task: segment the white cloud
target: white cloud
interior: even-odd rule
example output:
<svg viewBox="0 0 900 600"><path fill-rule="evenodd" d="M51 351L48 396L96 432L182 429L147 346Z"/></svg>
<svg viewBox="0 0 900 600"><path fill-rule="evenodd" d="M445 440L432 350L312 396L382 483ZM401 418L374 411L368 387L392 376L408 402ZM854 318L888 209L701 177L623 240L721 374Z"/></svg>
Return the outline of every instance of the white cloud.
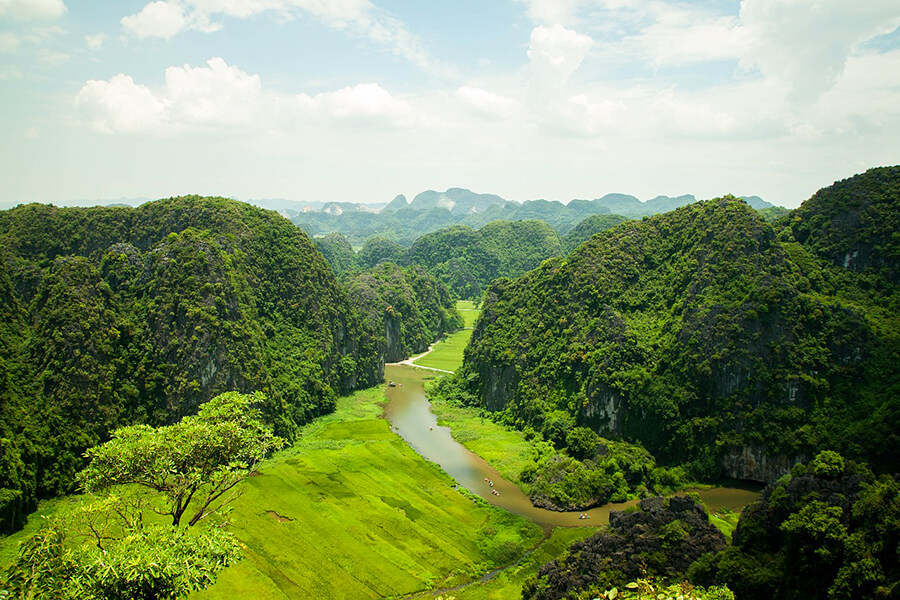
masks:
<svg viewBox="0 0 900 600"><path fill-rule="evenodd" d="M78 93L75 99L75 106L96 130L106 133L132 133L158 130L164 119L165 104L153 94L149 88L136 84L130 76L119 74L107 81L89 80Z"/></svg>
<svg viewBox="0 0 900 600"><path fill-rule="evenodd" d="M75 98L75 106L93 128L104 133L145 133L153 135L164 135L187 129L218 126L225 127L253 123L262 112L262 100L261 83L258 75L248 75L236 67L227 65L223 59L217 57L209 60L206 67L168 67L165 74L165 89L157 93L145 86L136 84L130 76L120 74L107 81L90 80L84 85Z"/></svg>
<svg viewBox="0 0 900 600"><path fill-rule="evenodd" d="M222 58L216 57L207 61L208 67L193 68L186 64L182 67L170 67L166 69L165 78L171 112L180 122L219 125L250 123L258 109L258 104L261 94L261 83L258 75L248 75L236 67L227 65Z"/></svg>
<svg viewBox="0 0 900 600"><path fill-rule="evenodd" d="M97 50L101 48L105 40L105 36L102 32L97 34L89 35L85 35L85 43L89 50Z"/></svg>
<svg viewBox="0 0 900 600"><path fill-rule="evenodd" d="M506 97L477 87L463 86L456 91L455 97L462 102L463 106L476 114L486 117L498 119L510 118L519 112L519 106L517 102Z"/></svg>
<svg viewBox="0 0 900 600"><path fill-rule="evenodd" d="M121 24L125 30L139 38L158 37L170 39L187 27L189 23L180 4L176 2L160 0L146 4L139 13L121 18Z"/></svg>
<svg viewBox="0 0 900 600"><path fill-rule="evenodd" d="M158 37L168 39L185 30L194 30L208 32L219 30L223 25L215 20L223 17L246 18L268 12L274 13L283 19L290 19L299 13L309 14L329 27L371 40L389 48L397 55L405 58L427 70L439 70L438 66L423 48L418 38L409 31L405 24L378 8L369 0L157 0L144 6L140 12L123 18L121 22L125 30L139 38Z"/></svg>
<svg viewBox="0 0 900 600"><path fill-rule="evenodd" d="M164 88L156 91L134 82L130 76L120 74L107 81L89 80L75 97L75 106L83 117L95 130L105 133L138 133L157 136L185 133L201 130L220 131L262 132L273 128L290 130L300 126L327 127L331 124L383 128L405 128L418 124L416 112L407 100L397 98L375 83L361 84L311 96L306 94L292 95L263 90L259 75L249 74L217 57L209 60L206 66L192 67L188 64L166 68Z"/></svg>
<svg viewBox="0 0 900 600"><path fill-rule="evenodd" d="M16 34L9 32L0 32L0 53L12 53L16 51L20 43L20 38Z"/></svg>
<svg viewBox="0 0 900 600"><path fill-rule="evenodd" d="M822 0L812 3L805 0L742 0L739 19L746 30L747 47L742 56L742 64L749 68L758 68L762 74L784 88L791 100L802 103L811 103L833 86L843 72L848 58L859 44L878 35L890 32L900 25L900 5L894 0L868 0L864 2L848 3L841 0Z"/></svg>
<svg viewBox="0 0 900 600"><path fill-rule="evenodd" d="M415 114L408 102L394 97L379 85L374 83L367 83L348 87L332 92L323 93L312 96L304 94L297 96L297 104L300 108L300 116L307 116L355 125L365 125L379 127L406 127L414 124Z"/></svg>
<svg viewBox="0 0 900 600"><path fill-rule="evenodd" d="M745 45L745 31L740 26L736 16L723 16L711 15L700 9L654 4L653 21L631 39L647 53L648 58L658 65L678 65L739 58Z"/></svg>
<svg viewBox="0 0 900 600"><path fill-rule="evenodd" d="M519 0L528 6L527 11L528 16L536 23L549 25L558 24L566 25L570 23L574 20L579 5L584 4L584 0Z"/></svg>
<svg viewBox="0 0 900 600"><path fill-rule="evenodd" d="M528 52L533 76L537 85L558 88L564 86L573 73L577 70L593 45L593 41L590 37L565 28L560 25L547 26L538 26L532 30Z"/></svg>
<svg viewBox="0 0 900 600"><path fill-rule="evenodd" d="M19 19L56 18L61 17L67 10L63 0L0 0L0 17L9 17Z"/></svg>

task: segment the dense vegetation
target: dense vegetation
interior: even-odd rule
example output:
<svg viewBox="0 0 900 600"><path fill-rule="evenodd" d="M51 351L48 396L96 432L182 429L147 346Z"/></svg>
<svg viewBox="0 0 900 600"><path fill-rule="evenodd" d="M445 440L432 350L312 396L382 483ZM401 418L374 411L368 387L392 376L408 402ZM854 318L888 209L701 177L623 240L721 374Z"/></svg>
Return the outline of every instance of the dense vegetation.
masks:
<svg viewBox="0 0 900 600"><path fill-rule="evenodd" d="M600 530L590 538L572 545L562 557L543 566L534 579L526 583L522 597L532 600L554 600L571 597L595 598L603 591L616 586L624 586L635 579L649 575L664 578L683 578L692 563L704 554L722 551L727 544L723 535L709 520L704 507L688 497L673 497L669 499L654 497L641 501L636 511L611 512L609 526Z"/></svg>
<svg viewBox="0 0 900 600"><path fill-rule="evenodd" d="M368 239L356 255L356 263L359 268L364 270L373 268L382 261L399 263L406 252L406 248L394 241L384 237L376 236Z"/></svg>
<svg viewBox="0 0 900 600"><path fill-rule="evenodd" d="M419 266L404 268L390 262L382 262L377 266L347 280L346 287L351 303L363 317L367 330L374 332L382 362L395 362L424 351L445 333L461 328L464 324L455 309L448 289Z"/></svg>
<svg viewBox="0 0 900 600"><path fill-rule="evenodd" d="M799 464L787 475L766 489L762 497L743 512L734 536L734 544L723 552L705 557L691 568L691 577L698 582L726 582L740 600L804 598L810 600L876 598L895 598L900 590L900 485L895 476L875 477L866 466L848 461L835 452L824 451L807 465Z"/></svg>
<svg viewBox="0 0 900 600"><path fill-rule="evenodd" d="M37 499L72 491L75 473L84 466L83 451L105 440L112 429L127 424L163 425L195 412L200 403L224 391L264 391L268 399L262 410L281 436L292 437L297 426L332 409L338 393L379 382L381 374L376 337L364 328L323 258L304 234L279 215L228 199L185 197L144 204L138 208L63 209L31 204L0 213L0 335L0 439L4 449L0 463L0 524L7 530L18 526Z"/></svg>
<svg viewBox="0 0 900 600"><path fill-rule="evenodd" d="M356 270L356 262L354 250L347 239L341 233L332 233L321 238L315 239L316 248L320 251L332 268L336 276L340 278Z"/></svg>
<svg viewBox="0 0 900 600"><path fill-rule="evenodd" d="M667 214L629 222L591 238L567 259L550 261L518 280L497 279L486 292L482 315L454 384L459 398L486 406L506 422L543 432L548 420L563 412L577 425L639 442L663 463L685 464L694 477L727 476L773 482L799 459L825 447L837 448L851 457L871 460L879 469L897 468L897 452L900 340L896 286L870 284L867 273L858 274L815 257L814 234L797 241L790 226L776 230L741 200L728 197L686 206ZM895 193L898 169L873 171L835 187L861 185L880 189L879 210L900 213L900 197ZM815 223L815 210L805 209L799 223Z"/></svg>
<svg viewBox="0 0 900 600"><path fill-rule="evenodd" d="M464 299L479 298L491 280L499 276L508 277L517 277L536 267L545 259L562 254L559 236L545 223L538 221L495 221L476 231L466 226L455 226L426 235L416 240L402 260L404 264L420 264L446 284L453 294Z"/></svg>
<svg viewBox="0 0 900 600"><path fill-rule="evenodd" d="M832 186L821 190L804 203L791 217L789 227L794 238L813 253L837 266L875 278L871 283L879 287L900 283L900 214L897 207L900 196L900 166L871 169L865 173L836 183Z"/></svg>
<svg viewBox="0 0 900 600"><path fill-rule="evenodd" d="M598 214L586 218L570 230L561 240L564 252L567 254L572 252L573 250L596 234L619 225L627 220L625 217L613 214Z"/></svg>
<svg viewBox="0 0 900 600"><path fill-rule="evenodd" d="M187 416L175 424L154 429L144 424L117 429L109 441L89 451L90 465L78 475L82 488L89 493L68 516L51 519L38 532L24 541L14 562L8 568L2 585L20 598L110 599L117 598L177 599L214 582L218 571L240 559L240 546L233 536L222 529L222 509L237 496L237 485L253 472L263 458L283 443L261 422L253 404L264 404L259 394L245 395L229 391L203 404L196 416Z"/></svg>

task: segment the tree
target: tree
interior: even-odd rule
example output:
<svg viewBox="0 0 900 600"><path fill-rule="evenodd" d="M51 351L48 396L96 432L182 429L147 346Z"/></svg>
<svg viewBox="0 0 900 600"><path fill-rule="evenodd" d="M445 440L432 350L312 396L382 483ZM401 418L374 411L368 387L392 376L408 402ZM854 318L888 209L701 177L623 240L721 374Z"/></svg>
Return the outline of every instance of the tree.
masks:
<svg viewBox="0 0 900 600"><path fill-rule="evenodd" d="M575 427L566 433L566 446L568 453L576 459L583 460L593 458L597 451L600 440L599 436L589 428L581 427Z"/></svg>
<svg viewBox="0 0 900 600"><path fill-rule="evenodd" d="M240 547L232 536L217 528L194 529L151 526L125 530L118 542L104 549L89 545L72 546L63 527L47 527L24 542L16 561L8 569L6 583L18 598L89 599L173 599L185 596L192 591L202 589L214 582L218 571L240 559Z"/></svg>
<svg viewBox="0 0 900 600"><path fill-rule="evenodd" d="M88 493L105 493L116 486L133 484L145 489L154 501L161 498L164 506L154 508L157 513L171 516L173 526L178 526L186 513L190 515L188 524L193 525L221 508L235 497L237 484L249 475L266 455L283 444L259 419L257 411L250 406L266 402L262 393L246 394L230 392L218 396L203 405L197 415L186 417L176 424L153 429L145 424L116 429L111 440L85 453L92 463L77 476L83 488Z"/></svg>
<svg viewBox="0 0 900 600"><path fill-rule="evenodd" d="M94 502L83 502L74 515L57 520L23 543L16 561L8 568L6 585L21 598L178 598L212 583L218 571L241 558L238 542L220 527L192 527L218 511L239 494L237 485L253 471L265 456L284 442L262 423L254 406L266 402L262 393L246 394L227 392L202 405L198 414L171 425L157 428L141 425L116 429L111 440L86 452L91 464L77 476L85 492L98 496ZM152 513L172 518L171 527L153 522ZM186 517L187 527L179 527Z"/></svg>

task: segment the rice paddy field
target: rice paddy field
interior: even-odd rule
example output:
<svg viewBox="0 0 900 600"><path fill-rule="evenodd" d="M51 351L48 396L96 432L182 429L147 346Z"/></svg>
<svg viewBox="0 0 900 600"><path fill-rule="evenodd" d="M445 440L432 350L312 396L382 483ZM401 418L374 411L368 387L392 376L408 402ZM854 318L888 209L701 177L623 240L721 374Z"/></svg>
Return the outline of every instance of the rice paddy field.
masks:
<svg viewBox="0 0 900 600"><path fill-rule="evenodd" d="M460 600L507 600L522 598L522 586L528 578L536 575L540 567L551 560L555 559L573 543L595 534L596 528L555 528L550 537L544 541L527 557L515 565L499 573L489 581L476 583L472 585L443 595L444 599L450 596Z"/></svg>
<svg viewBox="0 0 900 600"><path fill-rule="evenodd" d="M453 372L462 365L464 350L472 336L474 324L481 312L472 301L457 301L456 309L463 319L465 328L448 335L434 346L433 350L421 358L412 362L416 365L439 369Z"/></svg>
<svg viewBox="0 0 900 600"><path fill-rule="evenodd" d="M474 327L474 324L481 311L473 301L457 301L456 306L457 311L463 319L465 328L470 328Z"/></svg>
<svg viewBox="0 0 900 600"><path fill-rule="evenodd" d="M452 587L468 582L494 568L513 563L542 538L540 527L457 490L452 479L413 451L399 436L390 431L388 422L380 417L383 388L374 388L340 400L337 412L310 424L298 445L265 464L260 475L246 480L243 496L234 503L230 528L244 545L244 560L220 573L217 584L193 595L193 599L280 598L370 598L403 596L420 591Z"/></svg>

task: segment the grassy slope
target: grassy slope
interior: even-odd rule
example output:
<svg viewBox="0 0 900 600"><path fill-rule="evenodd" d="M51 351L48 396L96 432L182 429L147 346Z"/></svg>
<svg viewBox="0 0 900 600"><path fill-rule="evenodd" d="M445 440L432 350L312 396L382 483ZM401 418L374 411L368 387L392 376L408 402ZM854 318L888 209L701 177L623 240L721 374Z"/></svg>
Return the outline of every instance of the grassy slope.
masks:
<svg viewBox="0 0 900 600"><path fill-rule="evenodd" d="M437 416L439 425L450 427L453 438L484 459L506 479L516 484L528 493L525 485L519 480L519 474L525 466L534 462L536 453L542 449L549 453L553 449L547 444L538 445L526 440L525 435L522 431L505 427L485 416L481 408L453 406L437 400L432 400L432 412Z"/></svg>
<svg viewBox="0 0 900 600"><path fill-rule="evenodd" d="M730 511L728 512L719 512L710 514L710 522L718 528L725 536L730 545L732 541L732 535L737 526L738 521L742 511Z"/></svg>
<svg viewBox="0 0 900 600"><path fill-rule="evenodd" d="M299 445L265 464L260 477L251 478L231 517L232 529L246 547L245 560L223 572L216 585L194 596L198 598L368 598L407 594L419 590L456 585L488 569L512 547L528 548L541 536L537 526L461 494L453 488L453 481L434 465L424 460L389 430L388 421L377 419L384 392L375 388L340 401L337 412L311 424ZM278 520L269 511L289 520Z"/></svg>
<svg viewBox="0 0 900 600"><path fill-rule="evenodd" d="M502 474L504 478L523 487L518 475L524 466L534 461L534 444L526 440L523 432L513 429L508 429L484 416L480 408L451 406L432 399L432 410L437 417L440 425L451 427L453 438L484 459ZM457 308L468 326L474 323L480 313L470 301L457 301ZM462 365L462 347L455 355L448 352L443 355L447 359L440 368L453 371ZM439 352L446 342L440 342L433 352L415 363L427 366L438 366L425 362ZM462 330L452 335L468 333L467 342L472 330Z"/></svg>

